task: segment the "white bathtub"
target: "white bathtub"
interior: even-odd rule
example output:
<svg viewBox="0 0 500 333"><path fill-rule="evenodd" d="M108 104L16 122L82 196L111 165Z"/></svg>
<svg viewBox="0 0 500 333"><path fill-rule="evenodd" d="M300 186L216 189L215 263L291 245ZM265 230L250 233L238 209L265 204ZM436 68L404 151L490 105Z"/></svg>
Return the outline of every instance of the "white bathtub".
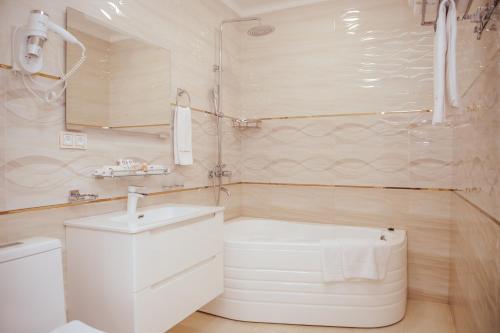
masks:
<svg viewBox="0 0 500 333"><path fill-rule="evenodd" d="M392 324L402 319L405 313L407 294L407 267L406 234L403 230L390 231L381 229L352 227L311 223L305 223L260 219L241 218L225 224L225 290L222 295L201 309L202 311L220 316L243 321L332 326L361 327L378 327ZM382 281L337 282L329 283L322 282L319 240L345 236L371 239L380 237L383 232L391 248L387 277Z"/></svg>

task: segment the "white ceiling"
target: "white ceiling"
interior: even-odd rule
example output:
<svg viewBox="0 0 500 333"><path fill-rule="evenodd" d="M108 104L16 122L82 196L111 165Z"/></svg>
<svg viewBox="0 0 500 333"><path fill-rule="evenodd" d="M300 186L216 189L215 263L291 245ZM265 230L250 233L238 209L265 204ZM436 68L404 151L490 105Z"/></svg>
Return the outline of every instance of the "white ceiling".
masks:
<svg viewBox="0 0 500 333"><path fill-rule="evenodd" d="M286 9L321 2L327 0L222 0L222 2L232 9L239 15L243 17L246 16L250 16L262 14Z"/></svg>

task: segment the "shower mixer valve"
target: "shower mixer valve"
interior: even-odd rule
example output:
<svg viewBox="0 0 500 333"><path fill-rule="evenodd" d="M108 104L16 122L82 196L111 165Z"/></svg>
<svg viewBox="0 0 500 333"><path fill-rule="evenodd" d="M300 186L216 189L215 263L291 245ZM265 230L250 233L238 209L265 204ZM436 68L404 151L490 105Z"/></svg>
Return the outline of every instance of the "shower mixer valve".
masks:
<svg viewBox="0 0 500 333"><path fill-rule="evenodd" d="M226 170L223 169L227 166L224 164L221 165L216 165L213 170L210 170L209 173L209 178L220 177L231 177L232 175L232 171Z"/></svg>

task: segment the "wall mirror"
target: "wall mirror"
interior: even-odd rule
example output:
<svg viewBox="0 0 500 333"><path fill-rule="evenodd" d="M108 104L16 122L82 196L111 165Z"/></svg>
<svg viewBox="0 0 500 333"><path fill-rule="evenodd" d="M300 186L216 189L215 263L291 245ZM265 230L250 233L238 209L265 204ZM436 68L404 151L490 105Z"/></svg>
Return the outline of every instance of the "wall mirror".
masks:
<svg viewBox="0 0 500 333"><path fill-rule="evenodd" d="M171 74L170 51L120 31L106 22L93 18L75 9L67 8L67 30L76 36L86 47L86 61L67 83L66 100L66 128L76 130L88 127L158 134L164 133L168 130L170 118L170 80ZM80 57L81 52L78 46L68 44L66 48L66 61L67 71Z"/></svg>

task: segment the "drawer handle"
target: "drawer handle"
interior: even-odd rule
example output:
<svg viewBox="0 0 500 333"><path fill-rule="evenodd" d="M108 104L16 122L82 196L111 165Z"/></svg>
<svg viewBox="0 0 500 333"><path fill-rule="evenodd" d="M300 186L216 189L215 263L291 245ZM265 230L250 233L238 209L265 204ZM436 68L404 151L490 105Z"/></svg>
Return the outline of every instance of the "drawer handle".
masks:
<svg viewBox="0 0 500 333"><path fill-rule="evenodd" d="M195 223L211 219L215 217L217 213L213 213L209 214L194 218L164 226L164 227L159 228L148 231L152 234L156 234L164 232L163 231L175 228L181 227L186 225Z"/></svg>
<svg viewBox="0 0 500 333"><path fill-rule="evenodd" d="M196 270L199 267L213 260L218 256L214 255L196 264L177 273L173 275L151 285L149 289L154 290L162 287L168 283L175 280L186 273Z"/></svg>

